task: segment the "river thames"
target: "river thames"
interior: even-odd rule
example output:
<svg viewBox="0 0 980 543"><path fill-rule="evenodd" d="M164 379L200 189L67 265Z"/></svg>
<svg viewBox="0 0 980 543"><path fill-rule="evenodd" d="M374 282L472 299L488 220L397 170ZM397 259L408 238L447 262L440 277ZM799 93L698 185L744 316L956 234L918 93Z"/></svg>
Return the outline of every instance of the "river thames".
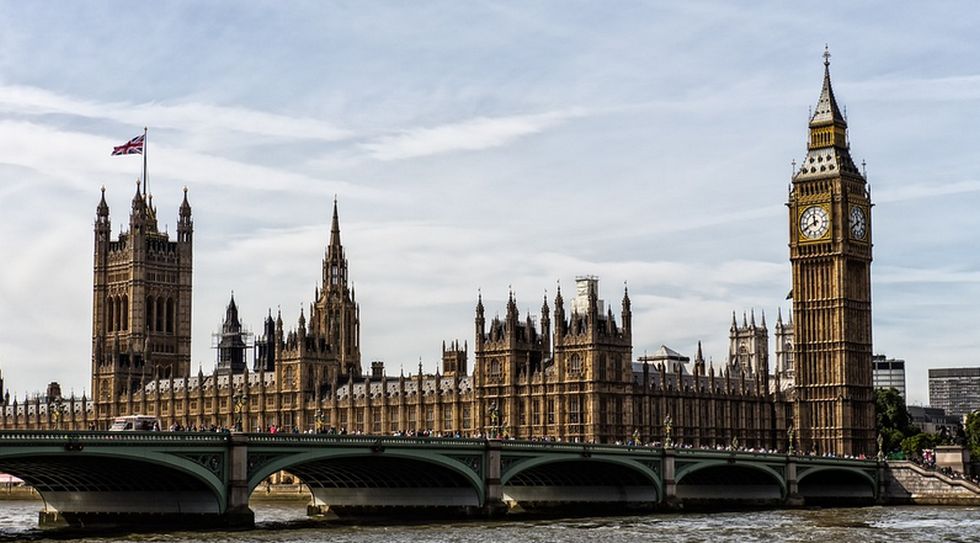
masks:
<svg viewBox="0 0 980 543"><path fill-rule="evenodd" d="M316 523L304 521L304 508L295 504L255 504L257 528L249 531L225 532L183 532L116 535L91 535L76 540L94 542L162 542L173 543L218 542L292 543L322 541L337 543L385 542L390 543L462 542L485 543L541 543L674 542L702 541L715 543L736 542L810 542L814 541L871 543L878 542L980 542L980 509L972 507L952 507L912 506L674 514L518 521L514 520L451 522L416 524L363 524L358 526ZM27 501L0 501L0 541L46 541L52 537L35 529L40 503Z"/></svg>

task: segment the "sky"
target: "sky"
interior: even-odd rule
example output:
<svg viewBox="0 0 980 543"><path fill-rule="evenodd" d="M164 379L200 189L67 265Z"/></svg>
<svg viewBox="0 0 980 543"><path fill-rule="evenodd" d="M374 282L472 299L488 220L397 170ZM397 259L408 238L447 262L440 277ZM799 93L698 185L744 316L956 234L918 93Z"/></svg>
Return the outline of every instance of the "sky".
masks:
<svg viewBox="0 0 980 543"><path fill-rule="evenodd" d="M972 3L823 2L819 8L783 2L421 2L211 2L149 3L0 2L0 369L11 394L35 393L54 379L76 394L90 387L93 218L104 185L115 234L125 222L142 164L138 156L110 157L111 148L148 129L148 179L161 226L173 233L184 186L194 212L193 366L209 371L216 357L210 342L233 290L245 324L257 332L271 308L292 327L319 283L333 197L339 201L342 238L361 310L362 364L382 359L390 372L436 369L443 340L472 341L476 293L481 290L489 317L503 312L511 288L522 314L538 315L543 297L585 273L600 276L600 296L616 309L627 282L634 311L634 357L665 345L692 356L699 340L716 364L726 360L731 312L765 311L770 329L790 287L786 201L792 161L804 157L808 110L816 104L822 82L824 45L829 43L835 94L847 109L852 155L866 164L874 204L873 318L875 352L907 360L910 404L927 404L927 368L980 364L980 251L976 251L980 220L980 130L980 13Z"/></svg>

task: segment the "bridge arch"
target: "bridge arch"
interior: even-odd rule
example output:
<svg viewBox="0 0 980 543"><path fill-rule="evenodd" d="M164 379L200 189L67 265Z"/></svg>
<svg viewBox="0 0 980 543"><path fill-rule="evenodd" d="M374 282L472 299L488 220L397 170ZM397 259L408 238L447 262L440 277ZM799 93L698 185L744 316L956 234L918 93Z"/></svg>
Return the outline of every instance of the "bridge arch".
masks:
<svg viewBox="0 0 980 543"><path fill-rule="evenodd" d="M677 484L677 497L687 500L716 500L737 502L741 501L756 502L772 502L785 500L787 493L787 487L785 478L782 473L765 464L752 462L732 462L721 458L693 463L683 467L677 471L675 480Z"/></svg>
<svg viewBox="0 0 980 543"><path fill-rule="evenodd" d="M0 453L0 471L19 477L36 489L47 505L60 512L70 524L89 515L178 514L219 515L225 511L228 498L223 476L224 453L202 454L196 459L163 452L140 450L131 452L124 449L89 447L66 455L63 448L38 447L34 448L20 448Z"/></svg>
<svg viewBox="0 0 980 543"><path fill-rule="evenodd" d="M595 456L585 457L578 455L565 454L561 455L549 455L521 460L509 467L502 475L501 480L505 501L524 506L533 503L636 503L653 504L658 502L663 494L662 480L654 469L629 458Z"/></svg>
<svg viewBox="0 0 980 543"><path fill-rule="evenodd" d="M259 466L249 476L248 488L250 493L265 479L274 473L285 470L297 477L312 490L315 504L336 507L383 506L406 507L451 507L482 506L484 502L484 482L482 476L476 469L483 470L482 461L473 466L436 451L388 450L377 452L367 449L329 449L325 448L281 456Z"/></svg>
<svg viewBox="0 0 980 543"><path fill-rule="evenodd" d="M870 501L876 499L878 492L878 483L874 476L862 469L845 466L817 466L806 470L798 476L798 492L806 500L811 503L823 500L844 501ZM819 477L812 477L817 473Z"/></svg>

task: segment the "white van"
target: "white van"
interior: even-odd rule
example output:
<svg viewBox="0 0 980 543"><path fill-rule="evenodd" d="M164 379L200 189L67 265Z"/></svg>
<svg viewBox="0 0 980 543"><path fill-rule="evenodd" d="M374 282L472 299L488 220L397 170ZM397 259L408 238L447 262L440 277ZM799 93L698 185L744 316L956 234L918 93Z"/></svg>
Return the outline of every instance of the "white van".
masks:
<svg viewBox="0 0 980 543"><path fill-rule="evenodd" d="M108 431L148 431L159 430L159 423L157 418L153 416L142 415L116 416Z"/></svg>

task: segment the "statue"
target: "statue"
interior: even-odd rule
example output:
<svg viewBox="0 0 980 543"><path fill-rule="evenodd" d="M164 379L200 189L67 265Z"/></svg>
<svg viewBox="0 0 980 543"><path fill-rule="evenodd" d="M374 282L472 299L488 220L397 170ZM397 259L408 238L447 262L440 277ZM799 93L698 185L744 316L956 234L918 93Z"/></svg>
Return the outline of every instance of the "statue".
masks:
<svg viewBox="0 0 980 543"><path fill-rule="evenodd" d="M733 435L731 442L731 448L734 452L734 450L738 450L739 446L739 441L737 437L738 436Z"/></svg>
<svg viewBox="0 0 980 543"><path fill-rule="evenodd" d="M884 438L882 433L878 433L876 441L877 443L877 461L883 461L885 458L883 447Z"/></svg>
<svg viewBox="0 0 980 543"><path fill-rule="evenodd" d="M667 414L664 419L663 423L664 427L665 437L664 447L668 448L673 446L672 437L672 420L669 414Z"/></svg>
<svg viewBox="0 0 980 543"><path fill-rule="evenodd" d="M788 440L788 444L787 455L793 455L795 451L794 449L795 437L795 427L791 424L787 430Z"/></svg>

